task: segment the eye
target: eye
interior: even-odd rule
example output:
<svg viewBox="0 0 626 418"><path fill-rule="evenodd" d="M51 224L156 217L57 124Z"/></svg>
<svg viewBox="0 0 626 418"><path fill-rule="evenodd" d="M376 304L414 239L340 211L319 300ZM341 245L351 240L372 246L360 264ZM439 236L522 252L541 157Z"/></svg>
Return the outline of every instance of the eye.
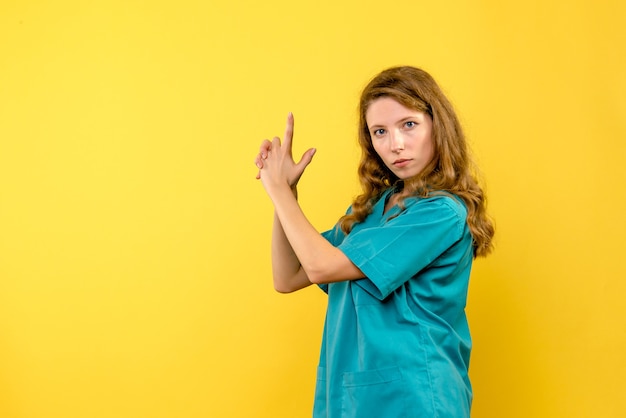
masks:
<svg viewBox="0 0 626 418"><path fill-rule="evenodd" d="M418 125L417 124L417 123L413 121L407 121L405 124L406 127L408 128L412 128Z"/></svg>
<svg viewBox="0 0 626 418"><path fill-rule="evenodd" d="M380 128L373 131L373 135L377 137L383 136L384 135L386 131L384 129Z"/></svg>

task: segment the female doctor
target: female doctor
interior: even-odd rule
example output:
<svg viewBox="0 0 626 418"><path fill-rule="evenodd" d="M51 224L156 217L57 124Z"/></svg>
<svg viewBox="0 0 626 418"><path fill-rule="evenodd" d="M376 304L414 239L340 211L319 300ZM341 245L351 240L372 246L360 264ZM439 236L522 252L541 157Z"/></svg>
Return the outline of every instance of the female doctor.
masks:
<svg viewBox="0 0 626 418"><path fill-rule="evenodd" d="M358 173L363 190L334 228L321 234L311 225L297 202L297 183L314 155L316 149L308 149L297 164L292 156L293 115L289 114L284 138L263 141L255 161L260 179L275 208L272 238L273 287L280 292L293 292L315 283L328 294L328 306L319 364L313 415L317 417L343 418L420 417L469 417L472 395L468 372L471 342L465 311L469 277L473 259L491 252L494 228L486 213L484 195L474 176L472 163L462 129L453 108L432 77L423 70L412 67L394 67L381 72L365 87L360 99L359 142L362 152Z"/></svg>

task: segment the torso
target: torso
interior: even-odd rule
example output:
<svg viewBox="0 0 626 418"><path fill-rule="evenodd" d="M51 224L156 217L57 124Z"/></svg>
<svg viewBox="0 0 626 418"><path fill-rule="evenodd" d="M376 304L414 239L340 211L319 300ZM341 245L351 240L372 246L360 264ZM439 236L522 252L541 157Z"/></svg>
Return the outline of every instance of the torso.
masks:
<svg viewBox="0 0 626 418"><path fill-rule="evenodd" d="M337 226L323 235L332 245L341 249L366 275L365 279L332 283L324 288L329 298L318 371L313 417L340 418L395 416L412 417L468 418L472 397L467 368L471 346L471 339L464 312L471 262L471 236L465 223L466 211L461 203L449 198L407 199L403 212L397 207L403 192L389 190L375 205L371 213L346 236Z"/></svg>

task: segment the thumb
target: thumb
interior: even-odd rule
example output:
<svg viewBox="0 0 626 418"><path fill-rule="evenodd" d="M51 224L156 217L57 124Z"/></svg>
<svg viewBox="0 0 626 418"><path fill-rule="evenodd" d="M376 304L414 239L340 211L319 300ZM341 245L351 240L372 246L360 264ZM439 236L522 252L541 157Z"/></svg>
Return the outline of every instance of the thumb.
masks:
<svg viewBox="0 0 626 418"><path fill-rule="evenodd" d="M297 163L297 166L302 168L303 169L310 164L315 153L316 153L316 149L315 148L311 148L303 153L301 160Z"/></svg>

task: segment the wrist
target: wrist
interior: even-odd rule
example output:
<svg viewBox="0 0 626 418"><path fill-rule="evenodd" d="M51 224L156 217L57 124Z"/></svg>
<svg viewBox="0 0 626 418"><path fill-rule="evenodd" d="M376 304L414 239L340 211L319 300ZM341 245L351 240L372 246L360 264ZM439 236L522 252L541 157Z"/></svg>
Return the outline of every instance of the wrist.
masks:
<svg viewBox="0 0 626 418"><path fill-rule="evenodd" d="M297 197L297 191L295 186L291 186L287 183L281 183L279 184L274 184L271 188L267 189L268 194L272 201L276 202L286 198Z"/></svg>

